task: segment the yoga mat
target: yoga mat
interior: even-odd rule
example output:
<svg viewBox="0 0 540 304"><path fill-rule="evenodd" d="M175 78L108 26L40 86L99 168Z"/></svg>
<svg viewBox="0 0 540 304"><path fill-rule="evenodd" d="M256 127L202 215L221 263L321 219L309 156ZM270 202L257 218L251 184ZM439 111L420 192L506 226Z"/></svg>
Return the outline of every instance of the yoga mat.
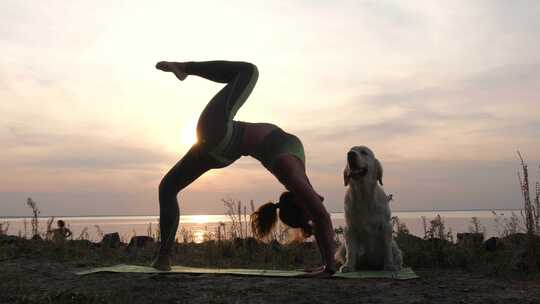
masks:
<svg viewBox="0 0 540 304"><path fill-rule="evenodd" d="M116 266L94 268L89 270L76 272L77 275L86 275L103 272L122 273L137 273L160 274L185 273L194 274L223 274L236 275L257 276L280 277L292 277L304 274L304 272L299 271L277 270L251 269L243 269L225 268L221 269L207 268L200 268L180 266L173 266L171 271L161 271L147 266L127 265L121 264ZM337 272L333 277L341 278L354 279L384 278L402 280L419 278L411 268L404 268L399 272L385 271L362 271L346 273Z"/></svg>

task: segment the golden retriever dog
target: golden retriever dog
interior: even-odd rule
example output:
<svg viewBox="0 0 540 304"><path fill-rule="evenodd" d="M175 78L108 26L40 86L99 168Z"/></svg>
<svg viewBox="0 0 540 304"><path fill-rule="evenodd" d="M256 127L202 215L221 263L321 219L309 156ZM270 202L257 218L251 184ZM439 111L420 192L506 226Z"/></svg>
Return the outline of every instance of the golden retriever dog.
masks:
<svg viewBox="0 0 540 304"><path fill-rule="evenodd" d="M346 226L344 233L345 244L341 246L336 254L336 260L342 263L340 272L350 272L361 269L399 271L402 266L402 256L401 251L392 237L391 212L389 206L389 197L379 185L383 185L382 179L383 173L382 166L370 149L364 146L354 146L347 154L347 164L344 171L344 183L348 188L345 195L344 206Z"/></svg>

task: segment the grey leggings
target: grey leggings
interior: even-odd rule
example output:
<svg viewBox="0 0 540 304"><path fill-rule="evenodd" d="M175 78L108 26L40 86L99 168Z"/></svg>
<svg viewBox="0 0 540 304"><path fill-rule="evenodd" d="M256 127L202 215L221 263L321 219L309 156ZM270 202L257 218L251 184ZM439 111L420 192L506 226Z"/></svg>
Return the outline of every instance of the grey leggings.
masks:
<svg viewBox="0 0 540 304"><path fill-rule="evenodd" d="M197 134L199 142L194 145L178 163L174 165L163 178L159 186L160 220L160 235L161 239L160 254L165 254L169 253L177 231L179 219L179 211L177 197L179 192L207 171L214 168L221 168L230 164L240 157L241 127L233 119L237 111L243 104L251 92L258 78L258 72L256 66L250 63L226 61L208 61L206 62L186 62L185 72L189 75L196 75L220 83L228 83L210 101L201 114L197 126Z"/></svg>

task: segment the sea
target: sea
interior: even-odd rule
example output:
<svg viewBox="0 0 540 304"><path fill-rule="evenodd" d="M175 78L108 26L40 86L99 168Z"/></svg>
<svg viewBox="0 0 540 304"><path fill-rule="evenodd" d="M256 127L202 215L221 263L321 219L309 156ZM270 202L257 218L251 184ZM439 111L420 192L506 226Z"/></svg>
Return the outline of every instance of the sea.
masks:
<svg viewBox="0 0 540 304"><path fill-rule="evenodd" d="M479 230L484 232L486 238L502 235L513 214L521 223L523 219L520 210L460 210L458 211L401 211L393 212L391 216L397 216L400 222L406 226L410 233L422 237L425 233L425 222L429 229L430 222L439 216L444 224L446 231L450 232L453 237L458 233ZM54 217L53 229L56 226L56 221L60 219L66 222L67 227L72 230L74 239L80 238L98 242L104 234L116 232L120 234L122 240L127 241L134 235L156 235L158 226L159 216L155 215L142 215L140 216L74 216ZM195 242L201 242L217 232L219 226L225 227L231 223L230 215L181 215L178 236L188 231ZM3 230L7 230L7 234L29 237L32 232L31 217L0 217L0 224ZM334 228L345 227L344 213L332 213L331 217ZM47 223L52 217L38 217L39 232L47 231ZM472 219L476 219L476 229Z"/></svg>

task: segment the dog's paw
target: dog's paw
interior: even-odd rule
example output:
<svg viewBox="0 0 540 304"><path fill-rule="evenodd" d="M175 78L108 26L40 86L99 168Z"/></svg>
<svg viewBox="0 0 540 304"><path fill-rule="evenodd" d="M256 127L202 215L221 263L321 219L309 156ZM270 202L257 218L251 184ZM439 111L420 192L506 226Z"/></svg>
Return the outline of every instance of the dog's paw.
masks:
<svg viewBox="0 0 540 304"><path fill-rule="evenodd" d="M348 265L343 265L342 267L341 265L340 272L345 273L352 272L354 271L352 267Z"/></svg>
<svg viewBox="0 0 540 304"><path fill-rule="evenodd" d="M388 264L384 265L384 270L387 271L399 271L400 269L401 268L396 265L392 264Z"/></svg>

